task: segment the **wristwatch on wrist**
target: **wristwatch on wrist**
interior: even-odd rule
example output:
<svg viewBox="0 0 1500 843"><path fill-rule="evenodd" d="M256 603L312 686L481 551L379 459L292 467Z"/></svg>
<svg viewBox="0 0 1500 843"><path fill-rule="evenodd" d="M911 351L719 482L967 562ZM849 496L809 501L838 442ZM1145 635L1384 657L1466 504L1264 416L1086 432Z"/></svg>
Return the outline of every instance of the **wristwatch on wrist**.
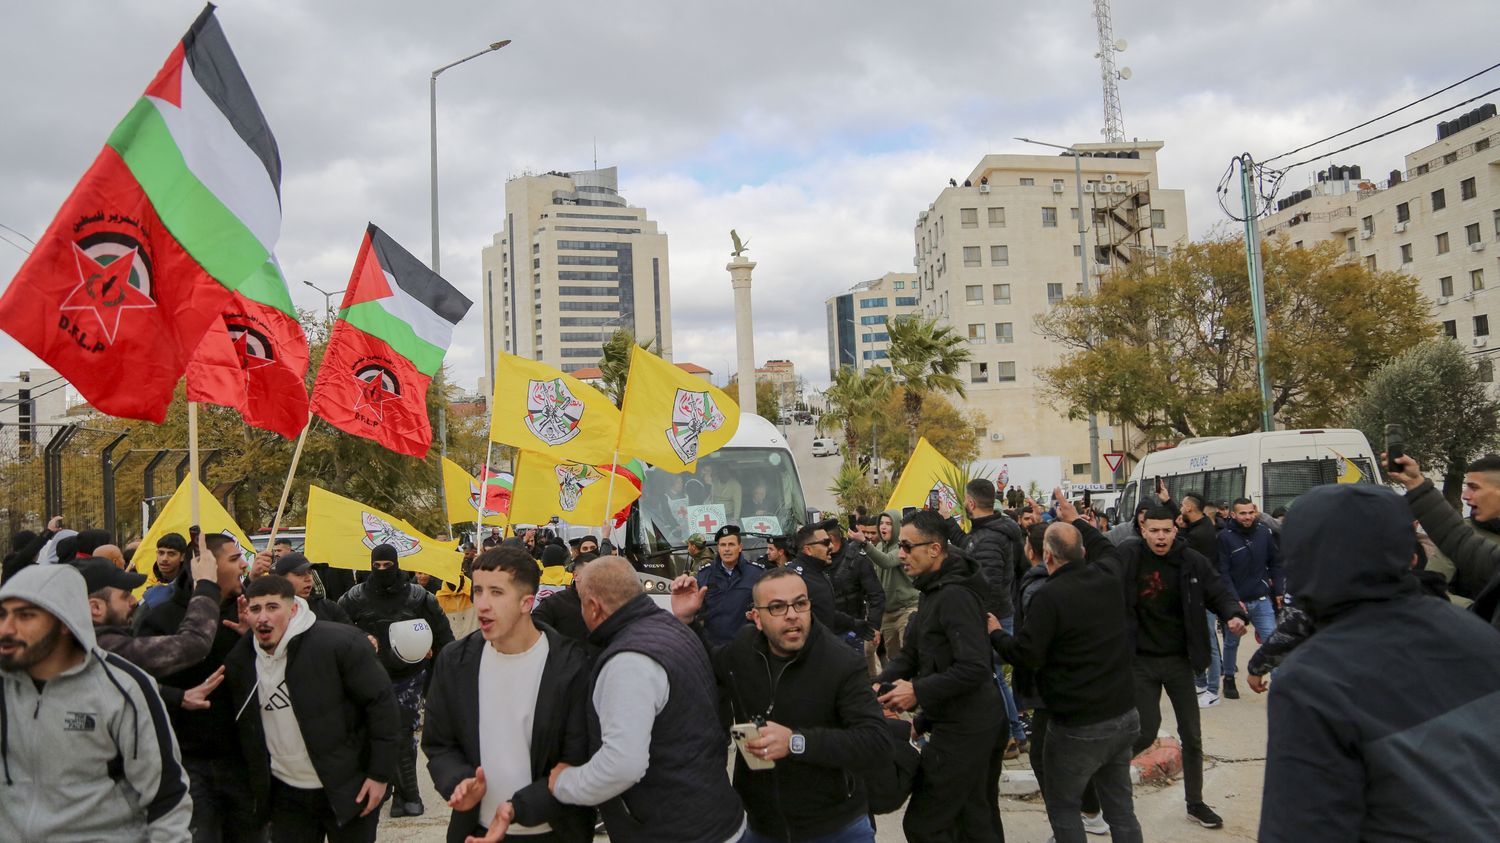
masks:
<svg viewBox="0 0 1500 843"><path fill-rule="evenodd" d="M805 736L799 733L794 733L790 736L789 745L790 753L794 755L800 755L804 753L806 748L806 741Z"/></svg>

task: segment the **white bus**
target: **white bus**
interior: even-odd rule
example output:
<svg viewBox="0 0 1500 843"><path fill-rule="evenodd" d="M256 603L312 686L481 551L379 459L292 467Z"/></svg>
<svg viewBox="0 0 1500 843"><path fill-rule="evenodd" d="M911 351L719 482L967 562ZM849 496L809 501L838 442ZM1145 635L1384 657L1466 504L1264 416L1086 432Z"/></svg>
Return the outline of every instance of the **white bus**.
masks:
<svg viewBox="0 0 1500 843"><path fill-rule="evenodd" d="M1150 453L1136 464L1121 496L1116 518L1130 519L1138 500L1154 494L1155 479L1161 477L1175 501L1188 493L1198 494L1207 502L1227 504L1240 497L1252 499L1260 510L1268 513L1289 505L1299 496L1315 486L1338 482L1351 462L1360 474L1359 482L1381 482L1377 455L1361 431L1351 429L1311 429L1251 433L1238 436L1189 439L1173 448Z"/></svg>

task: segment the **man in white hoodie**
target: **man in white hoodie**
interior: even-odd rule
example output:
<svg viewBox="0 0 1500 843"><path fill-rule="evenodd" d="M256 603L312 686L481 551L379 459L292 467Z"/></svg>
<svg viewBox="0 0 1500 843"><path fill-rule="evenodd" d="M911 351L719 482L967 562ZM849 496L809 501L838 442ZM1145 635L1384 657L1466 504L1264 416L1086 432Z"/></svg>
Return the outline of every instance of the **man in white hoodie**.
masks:
<svg viewBox="0 0 1500 843"><path fill-rule="evenodd" d="M259 820L270 820L272 841L330 840L334 843L368 843L375 840L380 806L395 771L401 726L390 682L363 633L351 626L318 621L287 579L271 573L251 581L244 591L252 634L239 642L226 659L226 676L235 705L241 746L248 761Z"/></svg>

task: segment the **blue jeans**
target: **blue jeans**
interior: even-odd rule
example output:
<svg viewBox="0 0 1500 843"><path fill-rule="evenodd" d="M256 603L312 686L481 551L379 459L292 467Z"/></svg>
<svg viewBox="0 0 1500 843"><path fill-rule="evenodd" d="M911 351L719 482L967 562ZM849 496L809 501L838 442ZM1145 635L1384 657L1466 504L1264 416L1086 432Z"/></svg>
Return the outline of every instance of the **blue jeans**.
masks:
<svg viewBox="0 0 1500 843"><path fill-rule="evenodd" d="M1085 835L1080 814L1082 793L1092 780L1114 843L1135 843L1142 840L1141 829L1134 814L1130 773L1131 749L1140 732L1140 720L1136 710L1099 723L1074 727L1050 722L1044 753L1047 773L1044 785L1044 796L1049 822L1058 843L1085 843Z"/></svg>
<svg viewBox="0 0 1500 843"><path fill-rule="evenodd" d="M803 843L874 843L874 830L867 815L861 817L842 829L813 838L806 839ZM752 829L748 829L739 843L780 843L780 839L759 834Z"/></svg>
<svg viewBox="0 0 1500 843"><path fill-rule="evenodd" d="M1206 611L1206 619L1210 644L1210 664L1207 671L1196 675L1195 682L1198 691L1211 690L1216 694L1220 693L1221 673L1222 668L1219 635L1220 624L1216 615Z"/></svg>
<svg viewBox="0 0 1500 843"><path fill-rule="evenodd" d="M1267 640L1276 629L1276 620L1273 602L1270 597L1264 597L1249 601L1245 601L1245 605L1250 621L1261 641ZM1239 637L1226 633L1224 644L1223 675L1232 677L1236 671Z"/></svg>
<svg viewBox="0 0 1500 843"><path fill-rule="evenodd" d="M996 655L992 654L992 662L996 682L1001 694L1004 704L1011 737L1019 743L1027 741L1025 730L1019 718L1019 712L1015 702L1013 692L1005 678L1004 669L1004 662ZM1004 618L999 621L1003 629L1010 634L1014 633L1014 616Z"/></svg>

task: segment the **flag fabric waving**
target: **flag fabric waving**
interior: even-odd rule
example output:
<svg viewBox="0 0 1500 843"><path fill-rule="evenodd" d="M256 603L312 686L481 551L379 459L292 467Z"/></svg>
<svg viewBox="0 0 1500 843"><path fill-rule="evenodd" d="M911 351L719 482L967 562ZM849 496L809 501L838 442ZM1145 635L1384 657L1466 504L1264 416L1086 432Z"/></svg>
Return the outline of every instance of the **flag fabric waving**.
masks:
<svg viewBox="0 0 1500 843"><path fill-rule="evenodd" d="M738 430L740 408L721 390L637 346L633 348L630 368L622 402L619 451L671 473L695 472L697 459L724 446Z"/></svg>
<svg viewBox="0 0 1500 843"><path fill-rule="evenodd" d="M596 388L543 363L500 352L496 362L489 437L491 441L546 455L558 461L599 463L612 461L620 431L620 413L611 400Z"/></svg>
<svg viewBox="0 0 1500 843"><path fill-rule="evenodd" d="M604 524L611 513L605 510L626 507L640 496L640 489L621 477L615 478L611 500L610 488L611 468L609 464L595 465L556 461L545 455L524 451L519 454L516 468L515 491L511 502L510 517L513 524L546 524L553 515L571 524Z"/></svg>
<svg viewBox="0 0 1500 843"><path fill-rule="evenodd" d="M175 387L199 343L229 305L232 293L271 258L281 225L279 186L281 165L275 140L209 5L196 20L71 193L0 300L0 327L65 377L95 409L111 415L162 422Z"/></svg>
<svg viewBox="0 0 1500 843"><path fill-rule="evenodd" d="M446 517L449 524L472 524L481 517L478 508L482 493L486 495L482 524L502 527L507 525L508 495L505 507L498 507L487 493L493 487L487 482L482 489L477 480L454 461L443 457L442 463L447 511Z"/></svg>
<svg viewBox="0 0 1500 843"><path fill-rule="evenodd" d="M309 485L304 553L310 561L347 569L366 570L370 569L370 550L381 544L389 544L397 549L399 566L402 570L425 573L449 583L459 583L462 559L457 541L439 542L417 531L407 522L354 500L343 497L315 485Z"/></svg>
<svg viewBox="0 0 1500 843"><path fill-rule="evenodd" d="M439 372L455 326L470 308L472 302L374 225L369 224L315 383L311 403L312 411L340 430L376 441L388 449L419 458L425 456L433 439L425 402L430 381Z"/></svg>
<svg viewBox="0 0 1500 843"><path fill-rule="evenodd" d="M1361 482L1364 476L1357 464L1337 451L1333 451L1340 461L1338 467L1339 473L1336 479L1336 484L1348 484Z"/></svg>
<svg viewBox="0 0 1500 843"><path fill-rule="evenodd" d="M234 293L228 306L202 340L187 368L187 399L238 409L246 424L275 432L289 439L297 436L309 420L309 404L305 381L309 360L308 344L278 263L273 256Z"/></svg>
<svg viewBox="0 0 1500 843"><path fill-rule="evenodd" d="M960 490L955 488L955 480L959 475L958 469L923 437L918 442L904 469L885 509L900 509L906 507L924 507L936 495L939 504L957 508Z"/></svg>
<svg viewBox="0 0 1500 843"><path fill-rule="evenodd" d="M509 514L512 497L514 479L511 473L486 468L484 473L485 505L489 509Z"/></svg>
<svg viewBox="0 0 1500 843"><path fill-rule="evenodd" d="M132 557L134 568L149 579L138 591L138 595L150 586L162 584L154 572L157 544L166 533L177 533L187 540L192 526L191 509L191 478L184 478L148 530ZM199 482L200 527L206 535L220 534L232 536L240 546L247 566L253 558L255 552L250 539L213 495Z"/></svg>

